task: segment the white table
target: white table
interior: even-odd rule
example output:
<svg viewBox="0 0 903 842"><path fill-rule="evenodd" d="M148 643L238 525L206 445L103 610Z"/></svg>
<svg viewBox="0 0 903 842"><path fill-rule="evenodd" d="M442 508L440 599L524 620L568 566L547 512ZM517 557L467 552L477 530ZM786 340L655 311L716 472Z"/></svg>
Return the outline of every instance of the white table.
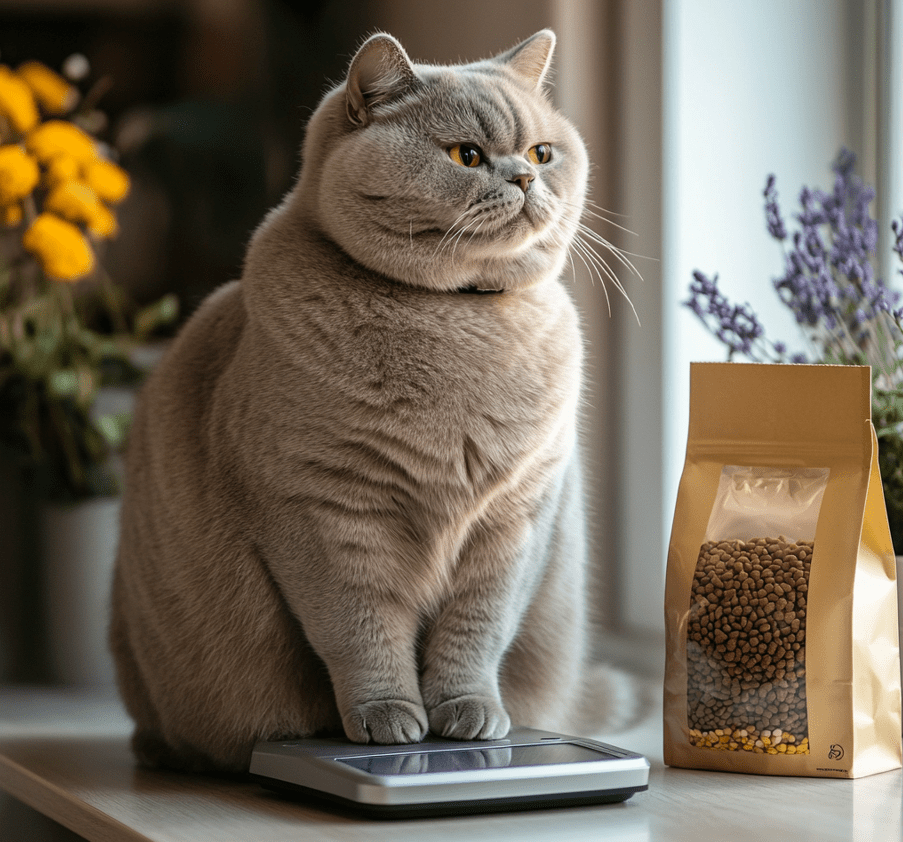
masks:
<svg viewBox="0 0 903 842"><path fill-rule="evenodd" d="M130 725L113 694L8 689L0 690L0 788L14 798L0 796L0 838L6 842L76 840L80 837L44 819L46 815L91 841L152 840L156 842L282 842L319 842L468 840L553 840L708 842L743 842L750 840L900 842L902 835L903 775L898 771L856 780L763 777L665 768L662 764L660 710L653 707L643 724L626 733L597 735L604 740L645 753L653 765L649 790L621 804L446 819L365 821L281 799L250 783L137 769L126 745Z"/></svg>

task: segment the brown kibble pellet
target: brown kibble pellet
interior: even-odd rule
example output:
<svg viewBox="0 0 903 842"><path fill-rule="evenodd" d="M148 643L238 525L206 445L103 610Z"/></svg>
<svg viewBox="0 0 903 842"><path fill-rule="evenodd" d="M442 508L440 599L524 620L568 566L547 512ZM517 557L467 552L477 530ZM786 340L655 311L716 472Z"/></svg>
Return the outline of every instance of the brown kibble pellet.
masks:
<svg viewBox="0 0 903 842"><path fill-rule="evenodd" d="M691 744L714 749L789 754L808 753L808 725L805 682L805 639L806 597L813 542L792 542L783 537L711 542L701 547L694 576L687 635L688 717Z"/></svg>

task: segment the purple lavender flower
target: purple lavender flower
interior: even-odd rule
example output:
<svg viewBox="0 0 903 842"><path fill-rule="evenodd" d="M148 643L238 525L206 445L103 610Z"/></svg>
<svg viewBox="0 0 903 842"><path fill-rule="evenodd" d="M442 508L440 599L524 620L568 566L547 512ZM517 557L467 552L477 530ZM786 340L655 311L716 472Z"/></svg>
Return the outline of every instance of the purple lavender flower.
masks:
<svg viewBox="0 0 903 842"><path fill-rule="evenodd" d="M764 328L749 304L734 305L722 294L717 285L718 275L709 278L698 269L693 272L694 279L690 286L690 298L683 303L693 311L713 334L729 348L729 359L738 353L754 360L760 359L760 353L756 346L757 342L764 338Z"/></svg>
<svg viewBox="0 0 903 842"><path fill-rule="evenodd" d="M893 220L891 224L892 230L895 236L895 243L892 249L903 261L903 219L899 220Z"/></svg>
<svg viewBox="0 0 903 842"><path fill-rule="evenodd" d="M804 333L817 350L817 361L841 363L870 363L881 370L886 383L903 379L903 307L896 309L901 296L874 274L874 259L878 242L878 224L869 211L876 192L855 175L856 155L842 148L832 165L834 180L831 192L804 187L799 194L800 211L794 216L800 227L789 237L777 200L776 178L769 174L763 193L766 226L770 235L784 244L784 273L772 282L781 301L791 310ZM807 362L805 354L788 355L785 343L766 341L763 327L749 305L732 305L717 288L717 275L710 279L697 270L690 288L691 296L685 303L728 348L729 358L739 353L753 361ZM903 261L903 217L890 225L895 237L893 249Z"/></svg>
<svg viewBox="0 0 903 842"><path fill-rule="evenodd" d="M768 177L763 194L766 200L765 204L766 218L766 226L771 236L782 242L787 236L785 226L782 218L777 200L777 193L775 187L775 177L772 173Z"/></svg>

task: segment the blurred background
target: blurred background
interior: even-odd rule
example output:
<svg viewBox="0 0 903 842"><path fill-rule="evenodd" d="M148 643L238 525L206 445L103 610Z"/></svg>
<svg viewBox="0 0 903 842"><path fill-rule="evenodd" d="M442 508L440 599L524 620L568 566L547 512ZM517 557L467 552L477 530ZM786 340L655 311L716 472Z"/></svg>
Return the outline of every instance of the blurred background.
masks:
<svg viewBox="0 0 903 842"><path fill-rule="evenodd" d="M379 28L397 36L413 58L436 62L478 59L496 53L548 25L559 34L553 97L586 138L593 164L592 200L632 234L590 216L587 224L635 255L642 282L611 257L637 312L609 286L610 310L604 291L579 265L567 280L582 311L587 341L587 382L584 422L600 654L657 677L663 662L663 575L670 521L685 448L689 361L724 359L724 352L683 306L693 269L720 273L722 287L733 299L751 302L774 334L792 342L794 328L770 288L783 263L780 248L766 236L761 193L770 172L787 208L803 184L831 188L830 163L843 145L858 154L860 175L878 188L876 206L882 230L903 211L903 4L898 0L538 0L434 4L411 0L0 0L0 62L13 67L32 58L58 69L73 52L87 56L93 78L111 80L101 103L109 121L101 132L132 177L132 191L118 212L121 232L104 254L105 269L140 301L149 302L170 291L179 295L184 319L214 287L239 275L247 239L262 216L288 189L296 172L304 124L325 90L339 81L361 40ZM1 464L0 480L0 683L105 683L104 666L66 675L53 660L48 631L61 611L46 599L55 574L43 565L39 548L54 540L72 551L81 542L91 557L110 552L72 527L47 527L24 490L14 465ZM61 598L67 604L98 588L102 606L107 573L102 564L94 585L74 577ZM881 257L884 278L893 275L888 241ZM115 511L102 530L115 545ZM54 539L41 532L49 528L71 529ZM91 609L102 628L104 611Z"/></svg>

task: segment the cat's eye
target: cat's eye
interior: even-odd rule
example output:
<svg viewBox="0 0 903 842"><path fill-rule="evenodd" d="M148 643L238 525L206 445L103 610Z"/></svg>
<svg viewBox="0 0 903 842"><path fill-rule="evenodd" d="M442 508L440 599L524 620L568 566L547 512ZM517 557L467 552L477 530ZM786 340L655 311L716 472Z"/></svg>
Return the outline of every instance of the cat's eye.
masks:
<svg viewBox="0 0 903 842"><path fill-rule="evenodd" d="M482 157L480 150L475 146L468 144L457 144L448 150L449 157L457 164L466 167L471 168L475 167L481 163Z"/></svg>
<svg viewBox="0 0 903 842"><path fill-rule="evenodd" d="M545 143L541 143L531 147L528 151L528 157L530 161L536 164L547 164L552 158L552 148L550 144Z"/></svg>

